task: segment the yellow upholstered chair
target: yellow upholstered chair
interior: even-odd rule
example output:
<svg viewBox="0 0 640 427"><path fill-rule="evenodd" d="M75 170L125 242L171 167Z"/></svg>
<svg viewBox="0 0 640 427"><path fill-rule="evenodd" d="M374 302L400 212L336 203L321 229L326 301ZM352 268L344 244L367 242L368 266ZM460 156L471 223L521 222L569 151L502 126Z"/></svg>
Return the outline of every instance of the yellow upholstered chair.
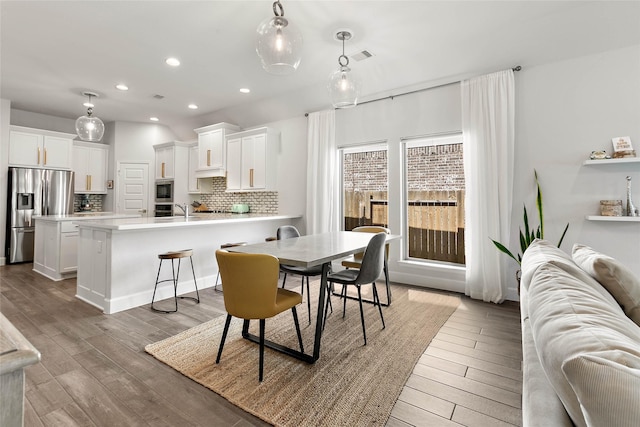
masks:
<svg viewBox="0 0 640 427"><path fill-rule="evenodd" d="M387 298L387 302L382 304L384 306L388 306L391 302L391 291L389 281L388 264L389 244L386 244L385 251L384 265L383 270L385 277L385 281ZM341 264L347 268L360 269L364 253L365 252L360 252L349 257L343 260ZM387 228L379 226L361 226L353 229L354 232L362 232L375 233L384 232L389 235L391 231Z"/></svg>
<svg viewBox="0 0 640 427"><path fill-rule="evenodd" d="M258 319L260 323L259 381L263 380L265 319L273 317L282 312L291 309L300 346L300 351L304 352L301 334L296 309L296 305L302 302L301 294L278 287L279 262L276 257L265 254L232 253L224 250L216 250L216 256L222 280L223 295L225 307L228 313L216 360L219 363L232 316L243 319L246 330L250 320Z"/></svg>

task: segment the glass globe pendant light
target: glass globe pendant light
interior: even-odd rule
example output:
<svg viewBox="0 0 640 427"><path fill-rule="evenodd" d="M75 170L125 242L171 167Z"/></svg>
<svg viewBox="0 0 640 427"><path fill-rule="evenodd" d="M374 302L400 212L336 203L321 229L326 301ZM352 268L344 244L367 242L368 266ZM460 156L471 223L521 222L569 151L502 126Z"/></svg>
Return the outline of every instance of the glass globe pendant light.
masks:
<svg viewBox="0 0 640 427"><path fill-rule="evenodd" d="M348 58L344 53L344 41L352 39L352 33L348 31L341 31L336 34L336 39L342 41L342 55L338 57L339 68L329 76L328 89L334 108L350 108L356 106L360 92L361 82L348 66L349 62Z"/></svg>
<svg viewBox="0 0 640 427"><path fill-rule="evenodd" d="M91 102L91 97L98 97L97 94L90 92L83 92L83 95L89 97L89 102L82 104L88 107L86 116L84 115L77 119L75 125L77 135L81 140L91 142L97 142L102 139L104 132L104 124L101 119L93 116L93 105Z"/></svg>
<svg viewBox="0 0 640 427"><path fill-rule="evenodd" d="M260 24L257 29L257 38L256 51L261 60L263 68L270 73L278 75L284 75L294 73L301 62L302 36L298 29L290 22L284 18L284 10L280 0L273 2L273 10L275 17L267 19Z"/></svg>

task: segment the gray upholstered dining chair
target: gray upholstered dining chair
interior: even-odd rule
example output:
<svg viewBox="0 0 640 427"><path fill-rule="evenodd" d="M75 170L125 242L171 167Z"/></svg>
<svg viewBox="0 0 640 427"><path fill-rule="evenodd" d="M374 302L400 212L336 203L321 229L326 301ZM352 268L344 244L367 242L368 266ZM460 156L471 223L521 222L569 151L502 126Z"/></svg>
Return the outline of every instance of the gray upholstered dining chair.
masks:
<svg viewBox="0 0 640 427"><path fill-rule="evenodd" d="M382 303L383 306L387 306L391 304L391 289L389 281L388 262L389 250L389 246L388 242L385 246L385 255L383 271L385 276L386 296L386 303ZM359 252L345 259L341 263L343 267L359 269L361 265L364 252ZM385 232L386 234L390 234L390 230L388 228L380 226L360 226L352 229L353 232L365 232L372 233Z"/></svg>
<svg viewBox="0 0 640 427"><path fill-rule="evenodd" d="M305 278L306 278L307 303L308 309L309 323L311 323L311 303L309 287L309 277L313 277L322 275L322 265L307 268L305 267L292 266L288 265L280 265L280 269L284 274L282 288L285 287L287 275L292 274L300 275L302 278L302 288L301 293L304 298ZM300 233L295 226L287 225L278 228L276 235L277 240L281 240L291 238L300 237Z"/></svg>
<svg viewBox="0 0 640 427"><path fill-rule="evenodd" d="M365 285L372 285L373 293L373 303L378 306L383 328L385 328L384 318L375 282L382 272L384 266L386 234L385 232L375 233L366 247L359 270L348 269L333 273L328 275L327 279L330 286L336 283L343 285L341 295L343 299L343 317L344 319L346 308L346 286L351 285L356 286L358 294L359 305L365 346L367 344L366 333L362 300L361 287Z"/></svg>

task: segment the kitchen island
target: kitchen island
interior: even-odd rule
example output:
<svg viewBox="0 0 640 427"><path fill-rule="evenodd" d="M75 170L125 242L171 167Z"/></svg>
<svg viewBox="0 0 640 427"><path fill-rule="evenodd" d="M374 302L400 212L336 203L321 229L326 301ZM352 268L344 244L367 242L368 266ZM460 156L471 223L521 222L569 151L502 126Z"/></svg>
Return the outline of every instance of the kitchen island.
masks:
<svg viewBox="0 0 640 427"><path fill-rule="evenodd" d="M193 260L198 288L202 289L214 286L218 270L214 252L224 243L243 241L249 243L264 242L265 238L275 236L277 228L283 225L301 226L301 215L210 213L184 217L139 218L90 220L79 222L77 293L78 298L101 309L108 314L151 303L159 262L157 254L184 249L193 249ZM194 292L192 273L186 264L180 271L178 294ZM173 286L170 282L158 286L155 299L159 300L173 297ZM160 280L170 278L171 269L164 265Z"/></svg>
<svg viewBox="0 0 640 427"><path fill-rule="evenodd" d="M138 214L118 214L111 212L80 212L71 214L34 216L35 225L34 240L34 255L33 270L38 273L55 281L76 277L77 263L78 222L83 221L101 219L130 218L140 218Z"/></svg>

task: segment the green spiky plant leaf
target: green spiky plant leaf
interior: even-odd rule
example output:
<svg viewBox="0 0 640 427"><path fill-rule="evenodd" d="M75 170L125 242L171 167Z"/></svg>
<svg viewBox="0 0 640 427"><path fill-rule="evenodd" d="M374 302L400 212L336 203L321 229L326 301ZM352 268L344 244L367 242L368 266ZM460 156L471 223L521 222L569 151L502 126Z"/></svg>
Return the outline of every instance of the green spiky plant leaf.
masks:
<svg viewBox="0 0 640 427"><path fill-rule="evenodd" d="M530 226L528 213L526 208L523 204L523 223L524 231L520 228L519 236L520 246L520 252L515 255L503 244L495 240L491 239L497 249L513 259L520 265L522 259L522 255L530 245L536 238L544 239L544 224L543 201L541 189L538 179L537 171L534 169L534 174L537 192L536 197L536 207L540 224L534 228ZM562 234L557 246L560 247L569 227L569 223L567 223Z"/></svg>

